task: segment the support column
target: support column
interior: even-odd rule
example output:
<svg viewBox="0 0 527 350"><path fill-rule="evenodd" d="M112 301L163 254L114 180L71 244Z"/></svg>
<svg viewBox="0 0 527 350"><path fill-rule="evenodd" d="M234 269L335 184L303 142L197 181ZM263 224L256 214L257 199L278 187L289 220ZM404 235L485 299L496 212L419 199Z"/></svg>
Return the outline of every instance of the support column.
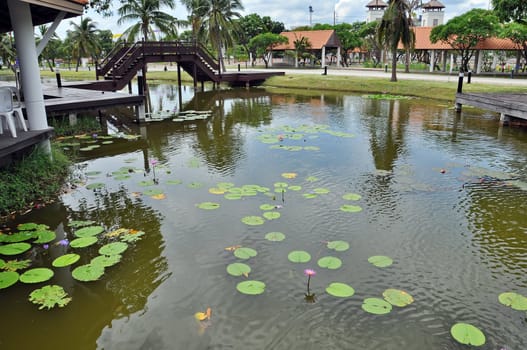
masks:
<svg viewBox="0 0 527 350"><path fill-rule="evenodd" d="M430 55L430 63L429 72L432 73L434 72L435 58L435 50L431 50Z"/></svg>
<svg viewBox="0 0 527 350"><path fill-rule="evenodd" d="M70 112L68 116L69 120L69 125L72 126L76 125L78 120L77 119L77 114L73 112L71 114Z"/></svg>
<svg viewBox="0 0 527 350"><path fill-rule="evenodd" d="M451 53L450 58L450 66L449 73L451 74L453 70L454 64L454 54Z"/></svg>
<svg viewBox="0 0 527 350"><path fill-rule="evenodd" d="M321 65L323 68L326 64L325 56L326 54L326 47L324 46L322 47L321 60Z"/></svg>
<svg viewBox="0 0 527 350"><path fill-rule="evenodd" d="M493 59L492 66L492 70L496 70L497 65L498 55L497 56L496 51L493 51Z"/></svg>
<svg viewBox="0 0 527 350"><path fill-rule="evenodd" d="M341 49L339 46L337 49L337 66L338 68L341 62Z"/></svg>
<svg viewBox="0 0 527 350"><path fill-rule="evenodd" d="M40 72L35 44L34 33L30 8L28 3L16 0L7 0L17 48L17 53L20 65L22 87L30 130L42 130L48 128L47 118L45 108L42 87L40 80Z"/></svg>
<svg viewBox="0 0 527 350"><path fill-rule="evenodd" d="M442 59L441 57L442 63L442 72L446 72L447 56L447 51L442 51Z"/></svg>
<svg viewBox="0 0 527 350"><path fill-rule="evenodd" d="M476 74L480 74L481 72L483 62L484 58L483 52L484 51L480 50L478 52L478 57L476 69Z"/></svg>

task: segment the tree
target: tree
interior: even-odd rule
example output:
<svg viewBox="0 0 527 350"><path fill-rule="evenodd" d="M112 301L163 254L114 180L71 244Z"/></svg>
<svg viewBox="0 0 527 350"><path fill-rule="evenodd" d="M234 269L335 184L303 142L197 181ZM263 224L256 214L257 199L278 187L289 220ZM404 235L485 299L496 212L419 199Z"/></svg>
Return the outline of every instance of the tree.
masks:
<svg viewBox="0 0 527 350"><path fill-rule="evenodd" d="M309 56L305 55L307 52L312 46L308 38L301 36L300 38L296 37L296 33L295 35L295 39L293 42L295 50L295 67L299 66L298 65L298 57L302 57L304 61L304 67L306 62L305 62L308 57Z"/></svg>
<svg viewBox="0 0 527 350"><path fill-rule="evenodd" d="M500 37L509 39L512 41L519 51L524 60L527 61L527 24L524 24L516 22L510 22L512 23L507 23L503 25L499 32Z"/></svg>
<svg viewBox="0 0 527 350"><path fill-rule="evenodd" d="M41 64L41 60L45 60L51 72L55 71L54 70L55 60L58 56L59 50L60 44L61 46L61 41L58 36L54 33L49 40L45 47L42 51L39 57L39 64ZM48 29L47 25L39 25L38 28L39 36L36 40L37 45L41 41Z"/></svg>
<svg viewBox="0 0 527 350"><path fill-rule="evenodd" d="M202 30L203 19L205 15L209 9L209 4L208 0L180 0L187 10L189 14L188 16L187 25L190 26L190 37L194 42L205 41L205 36Z"/></svg>
<svg viewBox="0 0 527 350"><path fill-rule="evenodd" d="M256 56L256 52L249 50L249 43L251 39L259 34L268 33L279 34L285 30L285 27L283 23L274 21L268 16L260 17L257 13L253 13L246 16L242 17L237 21L239 29L238 43L244 47L248 54L250 53L254 57Z"/></svg>
<svg viewBox="0 0 527 350"><path fill-rule="evenodd" d="M433 28L430 35L430 39L433 44L440 41L449 45L458 53L462 60L461 68L464 72L469 70L469 63L475 52L475 48L478 43L484 39L495 35L498 27L498 18L494 15L492 11L481 9L473 9L465 13L449 20L446 24L437 26Z"/></svg>
<svg viewBox="0 0 527 350"><path fill-rule="evenodd" d="M69 25L73 26L73 30L68 30L67 34L73 47L72 48L73 54L77 57L76 70L77 72L80 65L82 57L90 57L95 60L96 60L100 51L99 42L97 38L99 31L96 27L96 23L89 17L81 18L81 22L77 24L71 20Z"/></svg>
<svg viewBox="0 0 527 350"><path fill-rule="evenodd" d="M272 56L272 48L280 44L288 43L288 38L284 36L278 34L268 33L262 33L252 38L249 43L249 47L257 53L257 56L261 56L264 61L266 69L268 68L268 64Z"/></svg>
<svg viewBox="0 0 527 350"><path fill-rule="evenodd" d="M2 61L2 64L7 65L7 67L13 70L15 69L12 64L15 60L16 54L13 48L12 42L11 39L10 34L5 33L1 33L3 34L0 34L0 57Z"/></svg>
<svg viewBox="0 0 527 350"><path fill-rule="evenodd" d="M156 40L155 28L159 29L162 33L170 34L174 29L173 25L175 18L166 12L163 8L175 9L175 4L173 0L129 0L121 5L117 12L120 17L117 22L119 26L127 22L136 22L125 30L123 34L124 38L129 41L136 41L141 36L146 42L150 39Z"/></svg>
<svg viewBox="0 0 527 350"><path fill-rule="evenodd" d="M372 59L374 62L374 66L380 63L381 58L382 48L381 44L377 41L377 30L378 22L369 22L364 24L359 31L359 37L363 38L363 42L365 47L372 55Z"/></svg>
<svg viewBox="0 0 527 350"><path fill-rule="evenodd" d="M527 2L524 0L492 0L493 7L496 14L500 20L505 22L510 21L515 21L521 23L527 24Z"/></svg>
<svg viewBox="0 0 527 350"><path fill-rule="evenodd" d="M109 30L100 30L97 36L97 40L98 40L101 52L100 53L100 57L104 57L108 55L113 48L114 47L113 38L113 33Z"/></svg>
<svg viewBox="0 0 527 350"><path fill-rule="evenodd" d="M391 81L396 83L397 79L396 71L397 69L397 49L400 42L406 50L407 49L414 46L415 40L415 34L411 28L411 24L410 10L406 1L404 0L391 0L379 24L377 36L379 42L390 49L392 54L392 68Z"/></svg>

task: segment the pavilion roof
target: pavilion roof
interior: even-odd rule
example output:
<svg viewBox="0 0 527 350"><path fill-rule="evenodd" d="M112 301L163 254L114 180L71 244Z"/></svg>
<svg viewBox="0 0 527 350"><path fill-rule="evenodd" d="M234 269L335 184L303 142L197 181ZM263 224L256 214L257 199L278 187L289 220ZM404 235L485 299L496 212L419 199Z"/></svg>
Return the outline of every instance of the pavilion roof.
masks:
<svg viewBox="0 0 527 350"><path fill-rule="evenodd" d="M372 7L388 7L388 5L382 0L372 0L365 6L369 8Z"/></svg>
<svg viewBox="0 0 527 350"><path fill-rule="evenodd" d="M284 32L280 33L280 35L287 37L289 41L287 44L282 44L273 48L273 50L295 50L294 41L300 39L304 37L308 39L311 45L311 49L318 50L322 49L322 47L341 47L340 41L334 30L315 30L313 31L296 31Z"/></svg>
<svg viewBox="0 0 527 350"><path fill-rule="evenodd" d="M445 7L440 1L436 0L432 0L427 3L422 5L421 7L424 8L445 8Z"/></svg>

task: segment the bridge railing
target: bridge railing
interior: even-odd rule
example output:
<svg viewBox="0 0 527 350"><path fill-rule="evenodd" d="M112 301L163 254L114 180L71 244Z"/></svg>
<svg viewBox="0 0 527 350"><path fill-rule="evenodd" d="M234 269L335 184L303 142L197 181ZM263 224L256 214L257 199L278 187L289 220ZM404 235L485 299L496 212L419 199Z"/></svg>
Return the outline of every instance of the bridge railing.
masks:
<svg viewBox="0 0 527 350"><path fill-rule="evenodd" d="M115 61L122 57L122 53L128 48L130 44L125 43L127 42L122 41L122 42L117 43L109 53L98 63L96 71L96 76L104 76L109 70L113 68Z"/></svg>

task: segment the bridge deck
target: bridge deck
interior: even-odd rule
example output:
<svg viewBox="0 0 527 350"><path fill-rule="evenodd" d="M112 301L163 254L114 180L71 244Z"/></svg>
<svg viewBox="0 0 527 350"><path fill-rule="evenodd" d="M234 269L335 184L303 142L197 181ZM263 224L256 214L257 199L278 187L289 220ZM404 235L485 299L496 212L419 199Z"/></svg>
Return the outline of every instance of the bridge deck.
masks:
<svg viewBox="0 0 527 350"><path fill-rule="evenodd" d="M494 93L458 93L456 96L456 105L468 105L479 108L503 114L504 115L527 120L527 94L515 93L507 93L509 94L502 93L498 94Z"/></svg>

